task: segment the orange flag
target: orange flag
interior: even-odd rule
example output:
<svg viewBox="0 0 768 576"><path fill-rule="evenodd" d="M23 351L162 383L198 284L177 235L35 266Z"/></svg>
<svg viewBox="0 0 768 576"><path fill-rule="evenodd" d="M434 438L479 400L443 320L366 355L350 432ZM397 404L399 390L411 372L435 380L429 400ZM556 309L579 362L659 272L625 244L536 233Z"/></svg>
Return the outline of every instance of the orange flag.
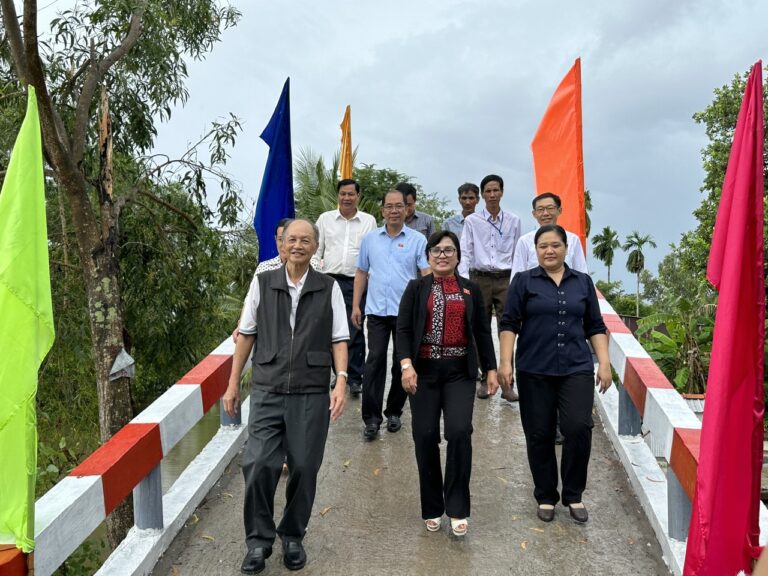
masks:
<svg viewBox="0 0 768 576"><path fill-rule="evenodd" d="M586 217L584 199L584 179L583 162L580 58L578 58L558 87L550 101L531 144L537 195L547 192L554 193L561 197L563 208L557 224L578 235L586 252Z"/></svg>
<svg viewBox="0 0 768 576"><path fill-rule="evenodd" d="M351 130L351 112L350 107L348 104L345 111L344 117L340 126L342 132L341 143L340 168L340 175L341 179L348 179L352 178L352 153Z"/></svg>

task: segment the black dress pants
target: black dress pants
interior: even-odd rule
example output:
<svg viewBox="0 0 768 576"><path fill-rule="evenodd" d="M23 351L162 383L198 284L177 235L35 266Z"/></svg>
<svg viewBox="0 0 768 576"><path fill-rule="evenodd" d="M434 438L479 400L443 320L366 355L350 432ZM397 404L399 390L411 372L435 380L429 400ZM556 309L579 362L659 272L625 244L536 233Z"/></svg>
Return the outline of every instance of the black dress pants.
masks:
<svg viewBox="0 0 768 576"><path fill-rule="evenodd" d="M401 369L396 357L396 350L394 339L397 316L385 316L367 315L368 341L368 354L365 365L362 395L362 418L365 424L374 424L379 425L383 422L382 409L386 381L387 353L390 337L393 341L393 349L391 373L391 384L383 416L401 416L407 395L401 385Z"/></svg>
<svg viewBox="0 0 768 576"><path fill-rule="evenodd" d="M302 540L310 517L316 491L317 475L322 462L329 424L329 394L325 392L308 394L276 394L254 387L251 392L247 442L242 462L245 485L244 508L244 524L248 549L272 546L277 533L284 542ZM289 474L286 490L286 503L281 522L276 530L274 520L274 499L286 454Z"/></svg>
<svg viewBox="0 0 768 576"><path fill-rule="evenodd" d="M526 440L528 460L534 483L534 497L539 504L556 504L560 499L558 492L558 471L555 447L556 419L559 412L561 431L565 438L562 448L561 466L562 490L562 504L567 505L581 502L586 483L588 466L591 450L591 440L593 424L592 411L594 396L594 373L582 372L564 376L549 376L518 372L517 379L522 424Z"/></svg>
<svg viewBox="0 0 768 576"><path fill-rule="evenodd" d="M417 391L410 399L412 418L412 430L419 476L422 519L441 517L444 512L452 518L467 518L470 514L470 494L469 489L472 461L472 417L475 394L475 379L468 376L466 359L417 360L415 369L417 373ZM445 475L443 479L440 457L440 420L441 412L443 416L444 435L447 442Z"/></svg>
<svg viewBox="0 0 768 576"><path fill-rule="evenodd" d="M357 329L351 321L354 277L349 277L341 275L330 274L337 282L340 288L344 298L346 308L350 338L348 342L348 384L362 382L365 363L365 348L366 344L364 331L361 329ZM365 310L366 291L364 291L361 298L360 306L361 310Z"/></svg>

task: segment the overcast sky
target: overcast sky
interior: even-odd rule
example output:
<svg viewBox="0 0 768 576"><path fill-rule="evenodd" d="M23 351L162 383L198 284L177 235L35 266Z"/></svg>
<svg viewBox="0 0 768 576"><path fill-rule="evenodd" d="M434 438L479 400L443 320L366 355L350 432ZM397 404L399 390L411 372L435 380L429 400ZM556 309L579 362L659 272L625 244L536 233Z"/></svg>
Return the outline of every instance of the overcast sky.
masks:
<svg viewBox="0 0 768 576"><path fill-rule="evenodd" d="M585 182L593 197L593 232L610 224L623 238L634 229L652 235L660 248L648 250L648 266L654 273L668 246L696 224L691 212L699 203L702 178L701 151L706 143L703 127L695 124L691 116L711 102L714 90L768 55L768 1L704 0L596 2L420 0L380 2L295 0L290 2L239 1L242 19L204 61L190 65L189 102L161 127L157 147L165 153L179 152L213 120L232 112L245 122L228 168L243 187L248 206L256 201L268 148L258 137L274 109L286 76L291 78L292 141L295 158L302 147L310 147L328 159L338 147L344 106L351 104L353 145L358 147L358 162L396 169L414 177L425 190L441 194L456 208L456 187L465 181L479 182L487 173L498 173L506 180L502 207L521 216L525 231L535 228L529 205L534 194L530 142L554 89L579 55L582 59ZM629 292L634 286L621 252L613 269ZM596 278L605 278L605 267L588 254L588 263Z"/></svg>

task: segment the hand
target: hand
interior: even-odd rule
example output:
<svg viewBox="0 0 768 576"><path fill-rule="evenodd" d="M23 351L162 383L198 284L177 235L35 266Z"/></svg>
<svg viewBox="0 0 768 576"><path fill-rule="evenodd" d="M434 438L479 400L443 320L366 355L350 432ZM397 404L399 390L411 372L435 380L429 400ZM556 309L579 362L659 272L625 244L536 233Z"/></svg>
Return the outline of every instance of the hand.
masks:
<svg viewBox="0 0 768 576"><path fill-rule="evenodd" d="M603 394L611 387L612 383L612 375L611 368L609 363L600 363L596 375L595 382L596 380L596 386L599 386L599 392Z"/></svg>
<svg viewBox="0 0 768 576"><path fill-rule="evenodd" d="M488 370L486 378L487 389L489 396L495 395L499 387L498 376L496 370Z"/></svg>
<svg viewBox="0 0 768 576"><path fill-rule="evenodd" d="M415 395L417 388L417 374L412 366L402 372L402 377L401 381L403 389L410 395Z"/></svg>
<svg viewBox="0 0 768 576"><path fill-rule="evenodd" d="M346 377L337 375L336 380L336 384L330 395L330 416L332 421L336 421L343 413L346 402Z"/></svg>
<svg viewBox="0 0 768 576"><path fill-rule="evenodd" d="M351 318L350 318L353 325L358 329L362 329L362 314L361 310L359 306L355 306L352 311Z"/></svg>
<svg viewBox="0 0 768 576"><path fill-rule="evenodd" d="M238 334L239 336L239 324L234 330L232 333L232 338L235 343L237 342Z"/></svg>
<svg viewBox="0 0 768 576"><path fill-rule="evenodd" d="M500 386L506 389L510 387L514 384L514 374L512 366L510 362L502 362L499 367L497 375L498 383Z"/></svg>
<svg viewBox="0 0 768 576"><path fill-rule="evenodd" d="M235 382L230 382L225 393L222 397L222 401L225 412L231 417L233 417L239 412L240 401L239 380Z"/></svg>

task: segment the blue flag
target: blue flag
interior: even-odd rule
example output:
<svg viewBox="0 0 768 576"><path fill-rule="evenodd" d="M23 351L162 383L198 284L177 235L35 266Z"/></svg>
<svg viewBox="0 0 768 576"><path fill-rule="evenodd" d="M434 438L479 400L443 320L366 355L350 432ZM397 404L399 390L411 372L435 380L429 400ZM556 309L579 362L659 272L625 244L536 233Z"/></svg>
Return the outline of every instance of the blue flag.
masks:
<svg viewBox="0 0 768 576"><path fill-rule="evenodd" d="M260 136L270 148L259 194L254 224L259 241L259 260L263 261L273 258L278 254L274 236L276 225L282 218L295 218L292 172L293 171L292 160L290 123L289 77L285 83L277 106L268 124Z"/></svg>

